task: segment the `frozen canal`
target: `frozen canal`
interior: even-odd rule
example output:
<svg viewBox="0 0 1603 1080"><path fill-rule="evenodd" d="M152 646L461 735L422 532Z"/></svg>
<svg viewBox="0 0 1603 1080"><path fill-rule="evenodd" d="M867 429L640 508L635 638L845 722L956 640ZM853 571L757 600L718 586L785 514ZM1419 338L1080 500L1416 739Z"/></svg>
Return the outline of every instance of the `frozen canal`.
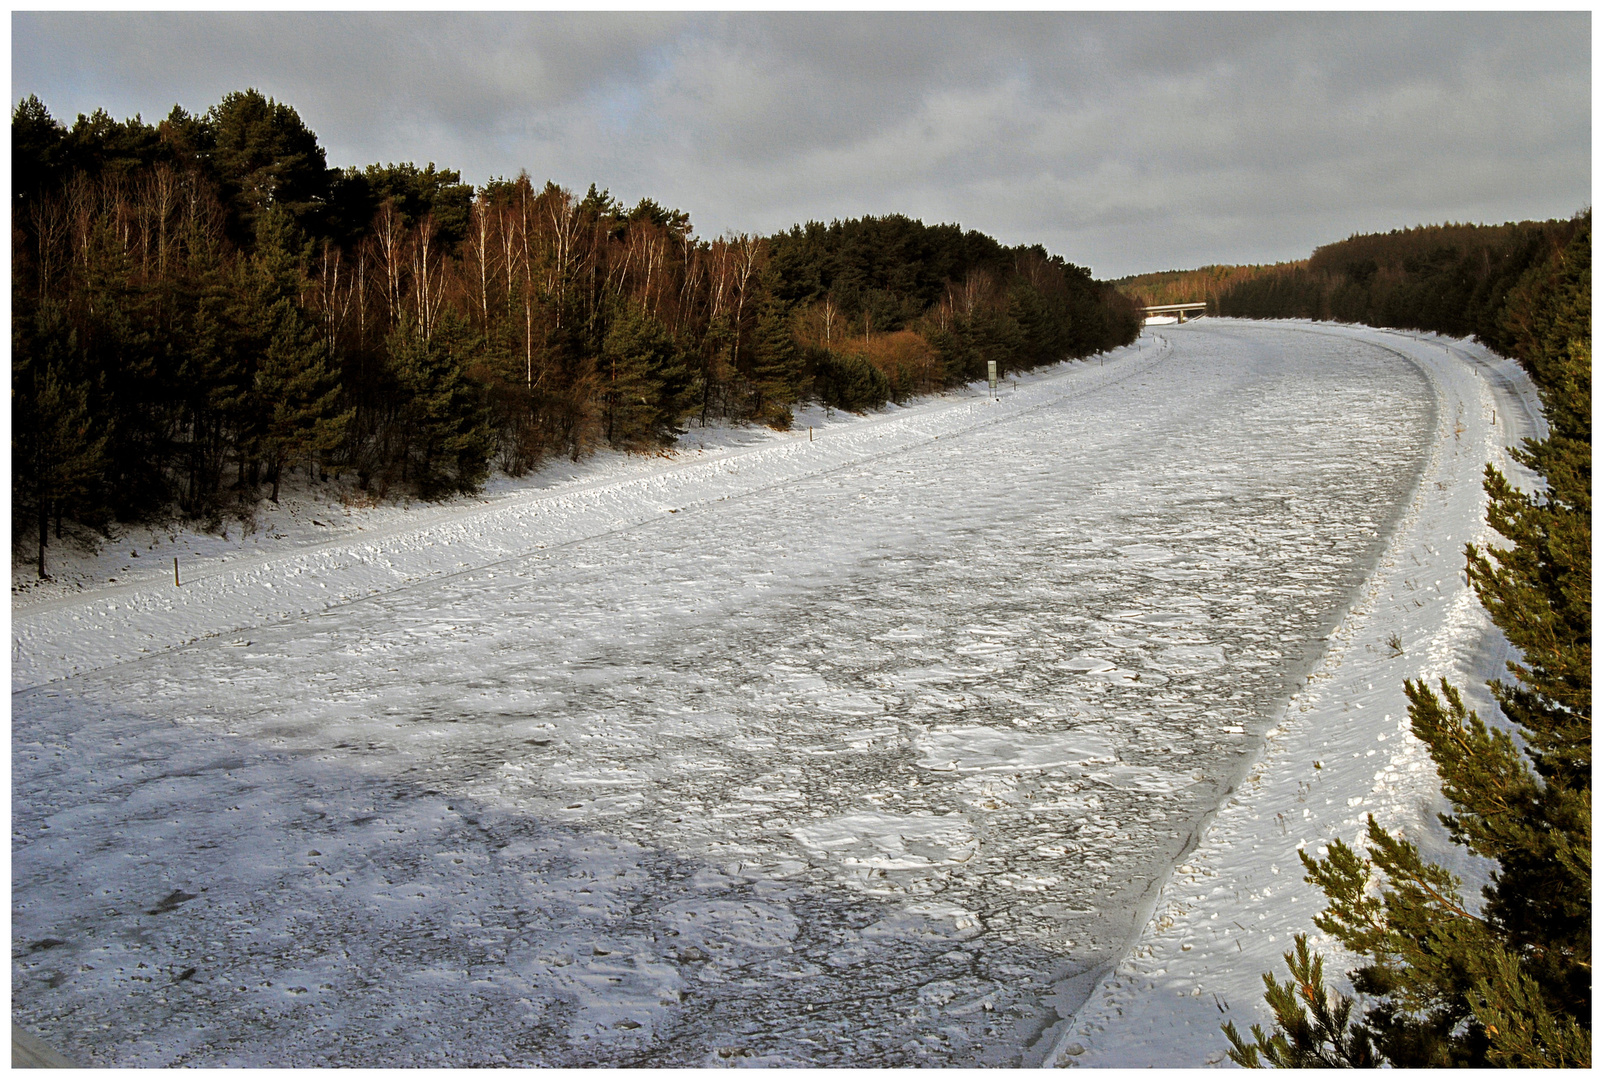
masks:
<svg viewBox="0 0 1603 1080"><path fill-rule="evenodd" d="M1415 482L1434 417L1431 388L1414 367L1379 346L1285 328L1204 322L1162 330L1169 346L1052 370L998 404L943 398L900 414L930 432L808 472L738 458L761 478L718 498L685 497L560 544L23 690L13 696L13 1001L14 1015L78 1061L100 1065L411 1065L1030 1064L1139 930L1174 862L1240 772L1270 714L1304 677Z"/></svg>

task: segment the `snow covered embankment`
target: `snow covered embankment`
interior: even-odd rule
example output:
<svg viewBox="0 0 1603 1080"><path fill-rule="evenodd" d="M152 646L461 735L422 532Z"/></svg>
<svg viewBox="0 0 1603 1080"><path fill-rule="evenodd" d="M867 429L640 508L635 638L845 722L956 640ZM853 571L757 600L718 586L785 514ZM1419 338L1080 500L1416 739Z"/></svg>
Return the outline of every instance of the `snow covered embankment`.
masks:
<svg viewBox="0 0 1603 1080"><path fill-rule="evenodd" d="M1538 397L1523 370L1477 345L1443 338L1323 324L1295 323L1310 333L1353 337L1381 345L1409 358L1427 375L1439 398L1434 445L1413 501L1400 519L1378 568L1329 639L1328 651L1267 737L1262 756L1167 885L1133 951L1099 985L1047 1059L1063 1066L1190 1067L1228 1063L1220 1024L1232 1019L1239 1029L1269 1021L1261 974L1285 975L1283 957L1296 933L1307 933L1334 976L1354 966L1354 959L1312 925L1323 904L1322 893L1304 881L1299 850L1324 854L1331 838L1357 842L1371 813L1386 829L1403 829L1430 854L1457 862L1434 815L1444 805L1426 748L1408 730L1404 679L1447 677L1487 714L1482 682L1502 672L1507 649L1469 588L1463 570L1463 543L1500 540L1484 522L1483 466L1492 462L1513 479L1529 476L1509 459L1505 447L1545 434Z"/></svg>
<svg viewBox="0 0 1603 1080"><path fill-rule="evenodd" d="M745 449L631 460L618 476L519 493L485 507L450 504L408 513L400 523L312 546L239 560L184 561L181 588L161 576L131 584L106 586L82 595L12 605L12 685L15 692L222 635L320 612L414 585L641 525L670 513L821 474L939 438L1016 418L1019 414L1135 377L1163 359L1170 347L1160 338L1082 362L1068 362L1022 376L992 401L981 385L867 418L841 416L812 441L803 427Z"/></svg>

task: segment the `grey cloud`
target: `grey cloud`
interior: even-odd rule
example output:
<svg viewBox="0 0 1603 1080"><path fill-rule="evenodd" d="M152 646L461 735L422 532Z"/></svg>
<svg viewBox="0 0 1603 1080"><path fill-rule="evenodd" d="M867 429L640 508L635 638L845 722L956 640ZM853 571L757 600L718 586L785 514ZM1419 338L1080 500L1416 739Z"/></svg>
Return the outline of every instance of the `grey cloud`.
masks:
<svg viewBox="0 0 1603 1080"><path fill-rule="evenodd" d="M1590 198L1590 14L1441 14L664 14L118 14L62 12L13 16L13 96L36 92L61 116L102 104L115 114L162 114L175 101L199 109L248 84L296 105L338 163L434 159L476 181L522 169L577 187L593 180L630 200L645 195L688 209L702 232L775 229L803 219L898 211L983 229L1008 242L1037 241L1106 275L1206 262L1293 258L1352 231L1438 221L1567 215Z"/></svg>

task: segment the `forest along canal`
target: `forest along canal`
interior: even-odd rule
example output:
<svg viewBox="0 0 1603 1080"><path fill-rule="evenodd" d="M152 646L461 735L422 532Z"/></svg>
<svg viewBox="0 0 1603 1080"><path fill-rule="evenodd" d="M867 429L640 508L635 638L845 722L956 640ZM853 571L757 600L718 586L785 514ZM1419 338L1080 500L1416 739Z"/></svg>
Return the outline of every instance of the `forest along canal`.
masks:
<svg viewBox="0 0 1603 1080"><path fill-rule="evenodd" d="M614 534L278 626L25 692L13 698L13 916L15 1013L77 1061L99 1065L1030 1064L1048 1047L1042 1036L1124 949L1174 860L1240 769L1378 553L1395 507L1411 492L1433 420L1430 385L1401 358L1371 345L1276 328L1202 322L1164 330L1174 350L1140 374L997 424Z"/></svg>

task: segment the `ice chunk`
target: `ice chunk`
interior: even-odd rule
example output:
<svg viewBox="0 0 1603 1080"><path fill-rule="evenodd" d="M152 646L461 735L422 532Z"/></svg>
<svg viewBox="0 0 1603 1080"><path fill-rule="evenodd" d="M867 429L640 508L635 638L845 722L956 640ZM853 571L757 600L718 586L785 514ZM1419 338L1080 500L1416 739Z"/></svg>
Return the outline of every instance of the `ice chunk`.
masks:
<svg viewBox="0 0 1603 1080"><path fill-rule="evenodd" d="M1168 794L1190 786L1196 781L1191 776L1179 775L1148 767L1121 764L1108 768L1096 770L1087 774L1087 779L1121 790L1153 794Z"/></svg>
<svg viewBox="0 0 1603 1080"><path fill-rule="evenodd" d="M927 940L947 940L962 941L978 936L984 928L979 916L957 905L941 901L926 901L909 904L862 930L864 937Z"/></svg>
<svg viewBox="0 0 1603 1080"><path fill-rule="evenodd" d="M930 770L968 772L1007 772L1047 770L1116 758L1116 748L1105 736L1088 732L1030 732L966 726L934 730L918 738L915 744L921 756L917 764Z"/></svg>
<svg viewBox="0 0 1603 1080"><path fill-rule="evenodd" d="M812 855L836 860L848 866L887 870L919 870L967 862L980 847L963 815L955 813L943 815L901 815L872 811L845 815L797 828L792 834Z"/></svg>
<svg viewBox="0 0 1603 1080"><path fill-rule="evenodd" d="M1113 662L1095 657L1085 656L1078 656L1052 665L1061 670L1090 672L1094 673L1112 671L1116 666Z"/></svg>

